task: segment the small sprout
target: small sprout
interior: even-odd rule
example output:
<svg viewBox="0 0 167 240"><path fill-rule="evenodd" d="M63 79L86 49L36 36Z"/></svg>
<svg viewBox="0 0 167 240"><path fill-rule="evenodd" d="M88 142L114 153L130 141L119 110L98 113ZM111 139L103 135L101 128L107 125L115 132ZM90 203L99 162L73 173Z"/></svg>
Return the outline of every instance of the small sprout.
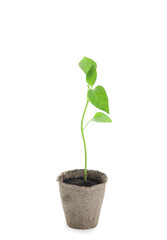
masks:
<svg viewBox="0 0 167 240"><path fill-rule="evenodd" d="M84 130L88 124L92 121L97 122L112 122L112 121L107 115L102 112L97 112L92 119L88 121L84 128L83 125L84 118L89 101L90 102L97 108L109 114L109 110L108 99L105 89L101 86L98 86L93 89L94 88L92 88L96 81L97 75L97 70L96 72L97 65L92 59L85 57L79 62L79 67L83 70L86 75L86 82L88 83L87 98L86 104L84 110L81 121L81 132L84 145L85 157L85 163L84 178L86 182L87 180L87 155L86 144L84 134Z"/></svg>

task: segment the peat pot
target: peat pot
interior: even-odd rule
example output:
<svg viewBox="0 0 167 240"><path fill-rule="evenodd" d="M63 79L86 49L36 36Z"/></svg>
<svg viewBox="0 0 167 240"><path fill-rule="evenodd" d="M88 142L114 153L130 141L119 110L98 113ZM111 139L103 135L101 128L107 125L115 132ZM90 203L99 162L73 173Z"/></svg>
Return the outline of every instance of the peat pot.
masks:
<svg viewBox="0 0 167 240"><path fill-rule="evenodd" d="M103 173L98 171L92 170L88 170L87 173L88 178L85 184L84 177L84 169L76 169L78 170L73 170L61 173L58 177L57 180L59 184L59 188L63 207L67 223L70 227L78 229L87 229L96 227L98 223L101 207L103 201L106 183L107 181L107 176Z"/></svg>

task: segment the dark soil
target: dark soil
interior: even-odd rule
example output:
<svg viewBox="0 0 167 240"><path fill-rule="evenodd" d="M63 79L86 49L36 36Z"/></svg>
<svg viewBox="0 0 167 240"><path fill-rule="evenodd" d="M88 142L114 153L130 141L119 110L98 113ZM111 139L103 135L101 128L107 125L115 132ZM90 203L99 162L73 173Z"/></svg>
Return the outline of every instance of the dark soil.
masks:
<svg viewBox="0 0 167 240"><path fill-rule="evenodd" d="M83 186L90 187L94 185L100 184L101 182L99 180L95 179L90 179L88 178L86 182L85 182L84 178L68 178L70 179L66 179L62 182L66 182L65 183L79 186Z"/></svg>

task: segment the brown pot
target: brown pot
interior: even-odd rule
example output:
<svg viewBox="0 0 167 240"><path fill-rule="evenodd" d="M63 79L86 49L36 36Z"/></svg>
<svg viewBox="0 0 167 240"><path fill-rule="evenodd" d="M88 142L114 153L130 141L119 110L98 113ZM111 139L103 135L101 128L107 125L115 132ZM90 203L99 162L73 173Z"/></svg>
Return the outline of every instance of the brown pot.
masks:
<svg viewBox="0 0 167 240"><path fill-rule="evenodd" d="M98 223L101 207L103 201L106 183L108 178L104 173L98 171L92 170L87 170L88 178L94 179L100 181L100 183L90 187L83 186L79 186L66 183L63 181L71 178L75 178L84 177L84 169L78 170L73 170L61 173L58 177L57 180L59 184L59 188L63 207L67 223L70 227L78 229L87 229L95 227Z"/></svg>

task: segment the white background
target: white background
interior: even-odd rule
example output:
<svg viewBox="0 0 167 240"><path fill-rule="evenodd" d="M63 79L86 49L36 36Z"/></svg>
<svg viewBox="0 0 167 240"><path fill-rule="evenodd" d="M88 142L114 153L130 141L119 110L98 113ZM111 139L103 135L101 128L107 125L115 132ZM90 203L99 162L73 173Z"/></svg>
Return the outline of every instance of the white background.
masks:
<svg viewBox="0 0 167 240"><path fill-rule="evenodd" d="M149 240L167 240L167 235L167 5L166 1L143 0L137 1L132 0L100 1L96 0L44 1L40 0L16 1L0 0L0 7L0 240L15 239L19 240L70 239L100 239L104 238L116 240ZM109 178L98 227L91 230L73 230L66 226L64 215L60 199L58 185L56 178L62 171L84 167L84 152L80 129L81 116L86 102L86 95L87 87L84 74L78 67L78 62L85 56L91 58L97 62L97 70L98 76L96 85L102 85L106 90L109 98L110 116L114 122L110 124L90 123L85 131L88 155L88 168L100 170L106 173ZM90 104L85 118L85 122L91 118L97 110Z"/></svg>

